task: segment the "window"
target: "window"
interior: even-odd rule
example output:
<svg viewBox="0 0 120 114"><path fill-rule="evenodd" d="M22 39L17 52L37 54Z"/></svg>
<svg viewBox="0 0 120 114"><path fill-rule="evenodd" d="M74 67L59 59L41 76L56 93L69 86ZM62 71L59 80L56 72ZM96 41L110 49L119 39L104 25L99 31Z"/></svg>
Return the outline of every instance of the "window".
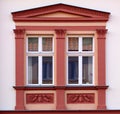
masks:
<svg viewBox="0 0 120 114"><path fill-rule="evenodd" d="M105 65L106 61L105 59L106 39L106 35L107 31L106 28L106 24L109 18L110 14L109 12L105 12L83 8L68 5L59 3L60 4L33 9L15 12L12 13L14 23L15 21L16 28L14 31L15 35L16 51L16 83L14 87L16 91L16 104L15 109L18 110L36 110L87 110L87 109L96 110L106 109L106 90L109 86L106 86L106 72ZM27 100L31 100L33 102L27 102ZM24 82L26 82L26 85L30 86L25 86ZM93 102L88 102L92 99ZM24 44L27 46L24 48ZM74 85L76 87L70 87ZM78 91L82 89L84 91ZM43 85L47 85L46 87ZM64 86L69 85L66 87Z"/></svg>
<svg viewBox="0 0 120 114"><path fill-rule="evenodd" d="M53 37L40 36L41 37L28 37L27 40L27 48L26 52L27 58L27 84L30 85L52 85L54 82L54 71L53 73L54 67L54 63L53 65L54 58L53 41Z"/></svg>
<svg viewBox="0 0 120 114"><path fill-rule="evenodd" d="M86 37L81 36L73 37L71 36L67 38L67 84L70 85L89 85L94 84L94 68L93 70L94 62L94 38L90 36L84 36Z"/></svg>

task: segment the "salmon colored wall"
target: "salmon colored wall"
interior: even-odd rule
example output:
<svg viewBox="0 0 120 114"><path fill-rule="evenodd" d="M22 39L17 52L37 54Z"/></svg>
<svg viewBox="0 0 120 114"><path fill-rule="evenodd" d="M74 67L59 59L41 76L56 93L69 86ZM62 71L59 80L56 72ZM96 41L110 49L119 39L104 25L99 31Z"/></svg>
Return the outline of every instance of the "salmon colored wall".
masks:
<svg viewBox="0 0 120 114"><path fill-rule="evenodd" d="M25 109L28 110L39 110L37 109L42 110L55 110L56 108L56 92L54 91L48 91L50 90L46 91L45 90L43 91L38 90L40 91L31 90L33 91L25 91L24 94L24 101ZM31 103L27 104L26 101L26 95L29 94L51 94L51 92L54 96L54 98L53 103L35 103L29 104Z"/></svg>
<svg viewBox="0 0 120 114"><path fill-rule="evenodd" d="M65 99L66 109L68 109L68 110L96 110L97 109L98 99L97 95L99 95L97 94L97 91L94 91L94 90L68 90L65 92L66 97L67 97L67 94L73 93L72 94L85 93L86 95L87 93L94 93L95 94L94 100L95 99L95 102L94 103L75 103L75 104L73 103L73 104L67 104L67 101ZM67 99L67 98L66 98Z"/></svg>
<svg viewBox="0 0 120 114"><path fill-rule="evenodd" d="M68 23L62 22L59 23L57 22L52 23L54 22L18 22L17 21L16 26L106 26L106 23L104 22L85 22L87 23L79 22L66 22Z"/></svg>

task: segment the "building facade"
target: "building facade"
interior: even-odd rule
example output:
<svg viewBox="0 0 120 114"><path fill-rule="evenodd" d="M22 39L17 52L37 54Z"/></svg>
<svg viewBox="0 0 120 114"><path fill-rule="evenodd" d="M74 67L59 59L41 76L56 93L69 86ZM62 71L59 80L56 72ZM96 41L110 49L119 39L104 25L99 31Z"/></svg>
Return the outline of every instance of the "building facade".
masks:
<svg viewBox="0 0 120 114"><path fill-rule="evenodd" d="M14 110L12 111L2 111L2 113L16 113L19 111L22 113L30 113L30 111L40 113L44 112L47 113L62 113L62 111L65 113L110 113L119 113L119 103L115 105L109 103L113 100L109 101L110 96L110 92L114 91L114 89L110 91L112 87L110 81L108 70L109 66L108 59L109 59L107 50L109 43L107 39L109 39L110 32L109 27L112 20L112 14L110 10L102 11L94 9L86 8L79 6L70 5L61 3L56 4L43 6L44 7L33 8L21 11L15 11L11 12L12 21L15 25L11 32L13 34L12 38L14 38L14 60L12 68L15 73L13 79L14 77L14 85L10 86L9 82L7 87L11 88L11 101L11 106L7 108L5 103L1 103L1 110ZM1 90L3 94L5 90Z"/></svg>

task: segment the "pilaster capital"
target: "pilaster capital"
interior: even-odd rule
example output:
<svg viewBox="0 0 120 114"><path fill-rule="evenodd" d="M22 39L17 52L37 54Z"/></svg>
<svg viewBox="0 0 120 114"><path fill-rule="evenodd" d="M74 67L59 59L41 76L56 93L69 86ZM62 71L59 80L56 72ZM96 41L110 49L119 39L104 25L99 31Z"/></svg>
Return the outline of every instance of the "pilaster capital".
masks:
<svg viewBox="0 0 120 114"><path fill-rule="evenodd" d="M55 30L56 34L56 39L64 39L65 38L66 30L62 29L57 29Z"/></svg>
<svg viewBox="0 0 120 114"><path fill-rule="evenodd" d="M98 29L96 30L98 38L99 39L105 39L106 37L107 29Z"/></svg>
<svg viewBox="0 0 120 114"><path fill-rule="evenodd" d="M25 29L14 29L15 37L15 39L24 39L25 31Z"/></svg>

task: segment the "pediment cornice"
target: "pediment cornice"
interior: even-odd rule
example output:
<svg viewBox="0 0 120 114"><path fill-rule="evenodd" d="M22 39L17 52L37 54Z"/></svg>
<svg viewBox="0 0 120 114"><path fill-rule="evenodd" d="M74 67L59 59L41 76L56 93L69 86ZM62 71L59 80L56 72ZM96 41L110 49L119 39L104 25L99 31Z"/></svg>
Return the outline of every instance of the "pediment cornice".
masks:
<svg viewBox="0 0 120 114"><path fill-rule="evenodd" d="M64 4L54 4L56 5L52 5L38 8L21 11L15 12L12 13L14 21L108 21L108 20L110 13L106 12L99 11L85 8L73 6L68 5ZM61 17L55 14L57 13L64 13L65 16Z"/></svg>

